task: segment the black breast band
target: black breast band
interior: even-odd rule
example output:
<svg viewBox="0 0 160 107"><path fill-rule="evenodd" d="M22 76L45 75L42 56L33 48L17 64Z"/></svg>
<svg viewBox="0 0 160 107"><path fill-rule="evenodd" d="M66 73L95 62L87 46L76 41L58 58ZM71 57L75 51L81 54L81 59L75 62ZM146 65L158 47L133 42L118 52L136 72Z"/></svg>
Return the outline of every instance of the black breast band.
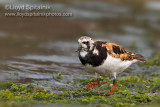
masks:
<svg viewBox="0 0 160 107"><path fill-rule="evenodd" d="M107 51L106 47L103 47L101 46L103 42L99 41L97 41L95 45L94 43L94 46L92 50L88 52L88 53L83 59L80 55L80 52L79 54L79 58L82 64L84 65L88 64L93 66L94 67L101 65L107 57ZM94 49L95 47L98 51L98 56L97 54L93 54Z"/></svg>

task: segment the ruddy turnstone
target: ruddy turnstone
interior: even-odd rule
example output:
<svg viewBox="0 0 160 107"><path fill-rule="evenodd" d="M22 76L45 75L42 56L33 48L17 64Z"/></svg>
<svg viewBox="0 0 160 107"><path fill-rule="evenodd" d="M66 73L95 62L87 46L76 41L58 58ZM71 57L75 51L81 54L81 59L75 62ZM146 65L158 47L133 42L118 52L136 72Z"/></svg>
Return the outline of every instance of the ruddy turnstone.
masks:
<svg viewBox="0 0 160 107"><path fill-rule="evenodd" d="M96 40L91 40L93 39L87 36L83 36L79 38L78 41L79 46L77 51L78 51L79 58L82 64L88 67L93 69L94 72L98 74L97 77L97 82L90 82L84 87L87 89L92 88L94 84L95 85L99 85L99 74L104 74L102 75L109 73L113 75L114 77L113 84L111 89L109 93L111 94L117 82L116 79L116 75L122 72L132 64L137 62L140 61L145 61L144 57L142 55L129 52L125 50L125 49L118 45L113 43Z"/></svg>

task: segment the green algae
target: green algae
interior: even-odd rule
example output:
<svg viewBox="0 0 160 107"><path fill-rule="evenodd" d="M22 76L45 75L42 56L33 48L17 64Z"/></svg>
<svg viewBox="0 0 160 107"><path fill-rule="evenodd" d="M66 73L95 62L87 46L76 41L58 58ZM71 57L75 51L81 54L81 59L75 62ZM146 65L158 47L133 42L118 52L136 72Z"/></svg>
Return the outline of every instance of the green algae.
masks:
<svg viewBox="0 0 160 107"><path fill-rule="evenodd" d="M146 64L146 68L147 67L155 65L159 66L160 64L160 54L156 54L155 56L154 54L154 58L150 60L146 61L145 66Z"/></svg>
<svg viewBox="0 0 160 107"><path fill-rule="evenodd" d="M112 94L108 94L112 86L112 79L105 78L101 76L100 79L100 85L93 88L89 90L84 90L83 87L89 82L95 82L97 78L85 79L76 79L72 81L74 83L70 86L72 90L66 92L60 93L55 93L45 90L42 88L31 84L27 85L19 84L21 83L5 82L1 82L0 85L0 105L3 104L7 107L11 105L12 105L16 107L23 105L21 106L27 105L25 106L40 105L52 105L56 106L61 105L69 106L73 105L88 106L92 106L96 107L98 106L102 107L104 106L108 107L113 106L120 107L127 106L145 106L156 105L154 106L160 105L160 72L156 73L157 74L152 75L148 78L141 77L137 76L131 77L133 76L124 76L117 79L117 83L115 88ZM156 65L160 65L160 54L156 54L153 59L146 61L145 64L147 67ZM57 81L61 79L61 71L56 77ZM78 90L75 91L74 87L79 86Z"/></svg>
<svg viewBox="0 0 160 107"><path fill-rule="evenodd" d="M105 78L101 77L101 82L100 80L101 85L95 87L89 90L84 90L83 88L86 84L88 82L92 82L97 80L94 78L88 79L82 79L78 80L74 83L72 84L81 84L82 87L75 91L70 91L62 93L53 93L49 91L43 89L43 88L30 84L26 86L22 84L18 83L3 83L6 85L0 85L5 87L1 88L0 95L0 101L2 102L6 102L10 103L12 102L16 103L29 104L56 104L83 105L97 105L101 104L101 106L118 106L116 107L125 106L135 106L140 104L144 105L148 104L152 104L152 102L155 102L159 97L160 88L159 87L159 82L158 78L160 77L160 73L158 73L157 76L153 76L153 77L148 79L146 78L140 78L137 76L133 77L129 76L125 76L120 78L117 80L117 84L112 94L108 94L110 89L112 85L112 80L110 79Z"/></svg>
<svg viewBox="0 0 160 107"><path fill-rule="evenodd" d="M61 72L59 72L57 78L57 80L61 79Z"/></svg>
<svg viewBox="0 0 160 107"><path fill-rule="evenodd" d="M0 82L0 90L2 90L10 88L12 85L12 83L8 82Z"/></svg>

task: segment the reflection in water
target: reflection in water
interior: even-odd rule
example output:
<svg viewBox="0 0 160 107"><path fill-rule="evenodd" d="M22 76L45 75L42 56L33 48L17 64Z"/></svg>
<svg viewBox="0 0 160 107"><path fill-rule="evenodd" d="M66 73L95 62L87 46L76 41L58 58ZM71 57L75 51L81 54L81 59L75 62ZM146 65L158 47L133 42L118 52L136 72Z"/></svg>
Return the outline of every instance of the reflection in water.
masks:
<svg viewBox="0 0 160 107"><path fill-rule="evenodd" d="M27 18L19 19L14 17L10 18L4 18L4 16L0 17L0 22L4 25L0 27L0 81L15 81L20 82L25 84L32 83L43 87L48 90L55 91L53 92L60 91L69 90L74 80L80 78L80 79L94 77L95 75L91 73L85 71L83 67L82 67L75 51L78 47L77 42L78 37L84 34L91 35L95 39L105 40L110 42L114 42L120 44L127 50L143 54L147 59L151 58L152 52L157 49L150 46L152 37L155 41L153 32L160 34L159 30L160 28L159 23L160 19L159 10L159 2L146 2L139 4L139 2L134 2L138 4L134 6L132 3L122 3L102 2L76 1L65 3L62 2L50 3L54 8L55 10L71 12L75 15L69 18L60 17L44 19L39 17L35 18ZM147 68L141 67L136 63L120 75L135 75L148 76L153 73L158 71L160 67L156 66ZM0 0L0 4L11 3L5 0ZM62 72L61 79L57 79L58 73ZM34 0L34 4L40 4L43 2L35 1ZM136 10L138 5L142 11ZM160 43L159 42L157 37L156 44ZM19 1L18 3L25 3L25 2ZM29 1L29 3L33 4L33 1ZM12 2L16 3L18 2L13 1Z"/></svg>

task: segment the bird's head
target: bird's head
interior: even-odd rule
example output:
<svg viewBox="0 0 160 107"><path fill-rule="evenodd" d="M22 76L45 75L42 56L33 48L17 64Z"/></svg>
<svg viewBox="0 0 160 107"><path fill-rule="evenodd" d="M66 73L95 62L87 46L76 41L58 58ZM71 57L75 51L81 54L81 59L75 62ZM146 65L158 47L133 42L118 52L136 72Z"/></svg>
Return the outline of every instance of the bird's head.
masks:
<svg viewBox="0 0 160 107"><path fill-rule="evenodd" d="M91 51L94 45L94 41L89 37L87 36L83 36L79 38L78 41L79 47L77 51L80 51L78 52L83 51L84 51L88 52L90 49Z"/></svg>

